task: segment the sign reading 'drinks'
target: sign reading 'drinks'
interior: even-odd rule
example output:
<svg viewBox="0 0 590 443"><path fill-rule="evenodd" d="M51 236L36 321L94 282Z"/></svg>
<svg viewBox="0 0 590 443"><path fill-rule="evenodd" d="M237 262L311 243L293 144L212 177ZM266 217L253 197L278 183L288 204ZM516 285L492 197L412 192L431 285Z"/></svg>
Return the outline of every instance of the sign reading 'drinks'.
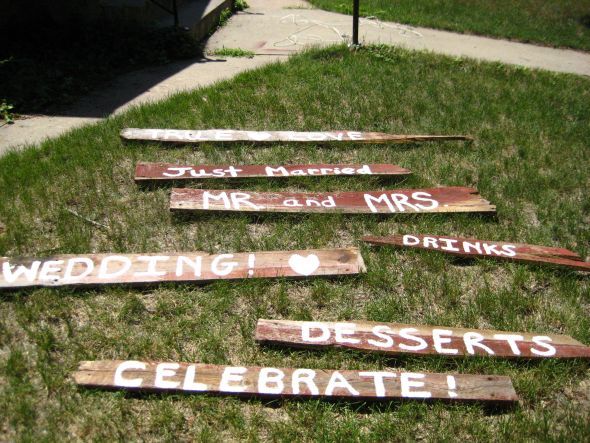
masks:
<svg viewBox="0 0 590 443"><path fill-rule="evenodd" d="M135 177L135 181L154 180L179 180L194 179L229 178L280 177L323 176L385 175L408 175L411 171L392 164L318 164L296 165L276 165L272 166L262 165L244 165L240 166L226 165L181 165L162 163L137 163Z"/></svg>
<svg viewBox="0 0 590 443"><path fill-rule="evenodd" d="M339 249L288 251L267 251L263 252L209 255L204 253L144 254L122 255L111 254L71 255L56 256L44 259L20 259L0 258L0 288L12 288L32 286L53 286L76 285L133 284L175 281L180 282L195 282L225 279L321 276L352 274L366 271L363 260L357 248Z"/></svg>
<svg viewBox="0 0 590 443"><path fill-rule="evenodd" d="M470 136L458 135L399 135L374 132L342 131L318 132L270 131L247 131L224 129L198 130L156 129L146 129L128 128L122 130L120 134L123 139L133 140L160 141L182 143L217 142L247 142L256 143L279 142L315 143L338 142L373 143L409 143L429 141L464 140L472 140Z"/></svg>
<svg viewBox="0 0 590 443"><path fill-rule="evenodd" d="M367 371L294 369L286 368L226 366L168 362L117 361L82 361L73 376L76 384L86 387L113 389L221 394L230 394L244 396L281 397L319 397L357 400L428 399L463 401L480 401L508 404L519 401L510 379L504 376L396 372L372 370Z"/></svg>
<svg viewBox="0 0 590 443"><path fill-rule="evenodd" d="M484 257L497 259L536 263L551 264L559 266L572 268L577 270L590 272L590 263L584 262L579 255L566 249L542 246L453 237L446 236L420 235L407 235L395 235L384 237L369 236L363 237L363 241L378 245L390 245L439 251L465 257Z"/></svg>
<svg viewBox="0 0 590 443"><path fill-rule="evenodd" d="M416 326L403 324L368 322L314 322L259 319L256 330L256 341L263 343L307 347L342 347L391 354L428 354L452 356L490 356L520 358L590 358L590 348L568 336L536 334L430 326Z"/></svg>
<svg viewBox="0 0 590 443"><path fill-rule="evenodd" d="M234 190L183 189L177 188L172 189L170 204L170 209L175 210L243 211L256 212L308 212L331 213L417 213L440 212L494 212L496 207L479 196L475 189L462 187L447 187L443 188L419 189L403 189L384 191L358 192L297 193L281 192L249 192Z"/></svg>

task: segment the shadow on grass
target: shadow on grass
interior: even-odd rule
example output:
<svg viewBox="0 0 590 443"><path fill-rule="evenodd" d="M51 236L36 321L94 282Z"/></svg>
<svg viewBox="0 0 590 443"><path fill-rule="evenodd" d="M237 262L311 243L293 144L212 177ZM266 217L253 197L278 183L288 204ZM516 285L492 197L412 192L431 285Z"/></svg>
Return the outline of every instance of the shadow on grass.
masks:
<svg viewBox="0 0 590 443"><path fill-rule="evenodd" d="M518 403L493 402L489 403L471 400L464 400L456 401L449 399L404 399L382 400L377 398L373 399L354 400L330 397L319 397L301 395L290 397L271 397L270 395L242 394L193 393L181 391L170 391L166 392L144 389L140 391L129 389L123 390L112 388L83 387L95 396L104 391L121 392L124 398L150 401L165 396L174 401L182 401L186 395L202 395L212 398L225 398L230 397L240 401L250 403L254 402L265 407L275 409L283 408L286 404L294 402L301 403L312 403L318 406L329 404L341 412L350 411L361 414L386 413L394 412L404 404L412 403L432 407L439 404L450 405L470 405L481 408L484 414L491 416L504 414L518 408Z"/></svg>
<svg viewBox="0 0 590 443"><path fill-rule="evenodd" d="M125 22L108 22L89 24L72 22L65 26L53 23L47 18L27 26L17 26L0 28L0 38L9 44L0 45L0 97L13 104L15 113L45 113L50 114L101 117L197 60L204 62L211 61L203 58L199 43L186 31L173 28L153 28ZM88 107L65 113L66 107L121 74L147 67L166 64L166 68L138 75L127 88L111 95L108 105L98 109ZM194 60L169 64L174 61L192 59Z"/></svg>

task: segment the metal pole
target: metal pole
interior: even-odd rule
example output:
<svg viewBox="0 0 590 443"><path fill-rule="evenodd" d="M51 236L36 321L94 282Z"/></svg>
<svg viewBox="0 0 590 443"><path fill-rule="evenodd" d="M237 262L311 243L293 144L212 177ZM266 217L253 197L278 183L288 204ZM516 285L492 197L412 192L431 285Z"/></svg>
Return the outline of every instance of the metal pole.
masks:
<svg viewBox="0 0 590 443"><path fill-rule="evenodd" d="M358 46L359 44L358 38L359 22L359 4L360 0L353 0L353 24L352 45L354 46Z"/></svg>
<svg viewBox="0 0 590 443"><path fill-rule="evenodd" d="M177 1L175 0L173 0L172 5L173 14L174 18L174 26L177 27L179 26L179 21L178 12Z"/></svg>

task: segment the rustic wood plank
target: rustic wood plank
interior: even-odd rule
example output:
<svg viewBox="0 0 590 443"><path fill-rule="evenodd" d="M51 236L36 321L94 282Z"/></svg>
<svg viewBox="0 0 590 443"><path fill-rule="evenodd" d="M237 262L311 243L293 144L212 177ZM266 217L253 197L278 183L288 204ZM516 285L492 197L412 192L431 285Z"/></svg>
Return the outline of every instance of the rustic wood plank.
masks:
<svg viewBox="0 0 590 443"><path fill-rule="evenodd" d="M393 235L384 237L370 236L363 237L363 241L377 245L389 245L438 251L464 257L480 257L531 263L556 265L582 271L590 272L590 263L583 261L579 255L566 249L532 245L447 236L423 235L407 235Z"/></svg>
<svg viewBox="0 0 590 443"><path fill-rule="evenodd" d="M165 163L137 163L135 174L135 181L158 180L187 180L225 178L286 177L315 176L343 176L366 175L388 176L409 175L411 171L392 164L317 164L295 165L184 165Z"/></svg>
<svg viewBox="0 0 590 443"><path fill-rule="evenodd" d="M387 371L364 371L280 368L241 367L169 362L133 361L82 361L72 376L76 384L83 387L147 391L221 394L241 396L327 398L357 400L385 400L404 399L489 402L509 405L519 400L509 378L504 376L399 372Z"/></svg>
<svg viewBox="0 0 590 443"><path fill-rule="evenodd" d="M583 358L590 359L590 348L568 336L539 334L431 326L421 326L405 324L361 321L337 322L314 322L259 319L256 328L256 339L259 343L303 347L339 347L394 355L401 354L421 354L455 356L488 356L514 358Z"/></svg>
<svg viewBox="0 0 590 443"><path fill-rule="evenodd" d="M440 212L495 212L495 207L479 196L476 189L461 187L446 187L444 188L416 189L402 189L383 191L357 192L294 193L286 192L249 192L237 190L219 190L174 188L171 193L170 210L233 211L264 212L338 213L417 213Z"/></svg>
<svg viewBox="0 0 590 443"><path fill-rule="evenodd" d="M38 259L32 258L0 258L0 289L40 286L66 286L122 284L140 284L164 282L202 282L223 279L330 276L352 274L365 272L364 262L358 248L338 249L283 251L269 251L249 253L223 254L210 255L202 252L116 255L117 254L64 255Z"/></svg>
<svg viewBox="0 0 590 443"><path fill-rule="evenodd" d="M291 131L249 131L225 129L195 130L126 128L121 131L120 136L124 139L131 140L160 141L176 143L229 142L269 143L278 142L313 143L341 142L366 143L414 143L430 141L468 140L473 138L465 135L400 135L375 132L345 131L346 130L336 131L301 132Z"/></svg>

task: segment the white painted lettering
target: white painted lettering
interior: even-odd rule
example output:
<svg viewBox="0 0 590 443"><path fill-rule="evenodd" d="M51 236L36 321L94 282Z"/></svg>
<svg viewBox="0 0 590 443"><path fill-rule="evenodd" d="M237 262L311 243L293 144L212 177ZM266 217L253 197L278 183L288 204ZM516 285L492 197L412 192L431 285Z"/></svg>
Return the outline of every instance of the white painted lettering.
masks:
<svg viewBox="0 0 590 443"><path fill-rule="evenodd" d="M125 361L117 366L114 377L114 385L122 387L140 387L143 381L143 378L138 378L130 379L123 377L123 373L127 370L146 370L146 364L142 362L136 361Z"/></svg>
<svg viewBox="0 0 590 443"><path fill-rule="evenodd" d="M227 276L238 266L238 262L232 261L221 263L222 260L230 260L235 256L232 254L220 254L213 259L211 263L211 270L215 275L220 276Z"/></svg>
<svg viewBox="0 0 590 443"><path fill-rule="evenodd" d="M494 339L501 340L506 340L508 343L512 352L516 355L520 355L522 353L521 352L516 342L524 340L524 337L520 335L506 334L494 334Z"/></svg>
<svg viewBox="0 0 590 443"><path fill-rule="evenodd" d="M443 348L442 345L447 343L451 343L452 339L449 337L453 335L453 331L449 330L437 329L433 329L432 334L434 347L437 352L441 354L456 354L459 352L458 349L451 349Z"/></svg>
<svg viewBox="0 0 590 443"><path fill-rule="evenodd" d="M208 387L205 383L195 382L196 370L196 365L189 365L187 368L182 389L186 391L199 391L199 392L208 390Z"/></svg>
<svg viewBox="0 0 590 443"><path fill-rule="evenodd" d="M247 373L247 368L243 367L226 367L222 375L219 386L219 390L223 392L244 392L247 387L241 384L240 385L230 384L232 382L237 382L241 383L243 380L243 374Z"/></svg>
<svg viewBox="0 0 590 443"><path fill-rule="evenodd" d="M403 373L400 375L401 387L401 396L409 398L430 398L432 394L428 391L412 391L411 388L421 388L425 386L425 383L421 381L417 381L425 378L425 374L413 373Z"/></svg>
<svg viewBox="0 0 590 443"><path fill-rule="evenodd" d="M331 334L330 330L327 326L322 323L318 322L306 322L302 324L301 332L301 336L303 341L308 342L325 342L329 340ZM312 329L317 329L321 330L321 335L312 336Z"/></svg>
<svg viewBox="0 0 590 443"><path fill-rule="evenodd" d="M355 334L356 324L352 323L337 323L334 325L335 339L336 343L348 343L355 344L360 343L360 339L350 338L345 337L346 335L350 336Z"/></svg>
<svg viewBox="0 0 590 443"><path fill-rule="evenodd" d="M372 203L374 202L378 204L382 203L386 204L389 212L395 212L395 209L393 205L386 194L382 194L378 197L375 197L369 194L364 194L364 199L366 204L373 213L377 213L381 211Z"/></svg>
<svg viewBox="0 0 590 443"><path fill-rule="evenodd" d="M413 351L417 351L422 350L427 348L427 342L419 336L412 335L419 332L419 330L415 328L402 328L399 332L399 336L407 340L413 341L419 343L416 345L408 345L404 343L399 343L399 347L404 350Z"/></svg>
<svg viewBox="0 0 590 443"><path fill-rule="evenodd" d="M30 264L30 268L24 265L12 265L7 261L3 263L2 269L4 280L9 283L13 283L22 276L29 282L33 282L35 279L39 270L40 264L41 266L41 261L34 261ZM12 269L16 266L16 269L13 273Z"/></svg>
<svg viewBox="0 0 590 443"><path fill-rule="evenodd" d="M154 384L155 387L165 389L173 389L177 388L181 382L164 380L164 378L176 376L176 370L178 370L180 366L178 363L159 363L156 368L156 372Z"/></svg>
<svg viewBox="0 0 590 443"><path fill-rule="evenodd" d="M98 278L107 279L113 279L119 277L123 275L131 268L132 264L131 260L127 257L123 256L106 256L101 262L99 269ZM108 273L108 267L110 262L119 262L120 268L117 270Z"/></svg>
<svg viewBox="0 0 590 443"><path fill-rule="evenodd" d="M184 270L183 264L185 264L193 269L193 275L196 277L200 277L202 268L202 256L196 256L193 261L189 257L183 256L178 256L176 264L176 268L175 275L178 277L183 276Z"/></svg>
<svg viewBox="0 0 590 443"><path fill-rule="evenodd" d="M438 207L439 205L438 201L429 197L432 197L432 195L426 192L415 192L411 194L414 200L426 202L430 202L430 205L428 206L416 203L417 207L423 210L432 210Z"/></svg>
<svg viewBox="0 0 590 443"><path fill-rule="evenodd" d="M386 325L377 325L372 328L372 333L376 336L384 340L385 341L379 341L371 339L368 339L367 342L372 345L377 347L388 348L392 347L394 344L394 339L388 334L392 333L391 329Z"/></svg>
<svg viewBox="0 0 590 443"><path fill-rule="evenodd" d="M395 378L396 374L390 372L378 371L366 371L364 372L359 372L359 377L372 377L375 389L375 395L378 397L385 397L386 393L384 382L384 378Z"/></svg>
<svg viewBox="0 0 590 443"><path fill-rule="evenodd" d="M77 257L69 259L64 274L64 281L79 280L86 277L91 274L94 269L94 265L93 261L89 258L83 257ZM78 265L84 265L85 268L80 274L74 275L74 270Z"/></svg>
<svg viewBox="0 0 590 443"><path fill-rule="evenodd" d="M547 336L533 336L532 341L537 345L545 349L544 352L531 347L531 353L541 356L547 357L552 356L556 354L556 348L550 344L545 342L550 342L553 340Z"/></svg>
<svg viewBox="0 0 590 443"><path fill-rule="evenodd" d="M402 241L403 245L408 246L414 246L418 245L421 241L418 237L411 235L405 235L402 237Z"/></svg>
<svg viewBox="0 0 590 443"><path fill-rule="evenodd" d="M259 373L258 384L258 389L259 393L266 394L281 394L284 388L284 384L283 379L285 375L281 370L274 368L262 368Z"/></svg>
<svg viewBox="0 0 590 443"><path fill-rule="evenodd" d="M483 335L475 332L466 332L463 336L465 347L468 353L472 355L475 354L474 348L477 347L482 349L490 355L494 355L494 351L487 346L481 343L485 338Z"/></svg>
<svg viewBox="0 0 590 443"><path fill-rule="evenodd" d="M314 370L308 369L295 369L292 374L292 390L293 394L297 395L301 393L300 384L304 383L307 387L307 389L311 395L318 395L319 391L314 381L316 373Z"/></svg>
<svg viewBox="0 0 590 443"><path fill-rule="evenodd" d="M333 395L334 389L344 389L348 390L348 392L354 396L360 396L359 392L351 386L344 376L337 371L334 371L331 376L325 391L325 395Z"/></svg>
<svg viewBox="0 0 590 443"><path fill-rule="evenodd" d="M135 276L140 277L157 277L166 275L167 271L158 271L156 268L157 263L161 261L167 261L171 258L168 256L138 256L137 259L139 261L146 261L148 264L146 271L138 271L134 273Z"/></svg>
<svg viewBox="0 0 590 443"><path fill-rule="evenodd" d="M217 195L213 194L206 190L203 194L203 209L207 210L210 206L210 200L222 201L225 209L229 210L231 207L230 201L228 197L226 192L221 192Z"/></svg>
<svg viewBox="0 0 590 443"><path fill-rule="evenodd" d="M239 192L231 192L231 199L235 210L240 210L242 205L249 207L256 211L262 209L259 206L249 201L251 197L251 195L247 193Z"/></svg>
<svg viewBox="0 0 590 443"><path fill-rule="evenodd" d="M55 281L59 280L60 276L54 273L58 273L62 270L61 266L65 262L62 260L49 260L44 262L39 273L38 279L42 281Z"/></svg>

